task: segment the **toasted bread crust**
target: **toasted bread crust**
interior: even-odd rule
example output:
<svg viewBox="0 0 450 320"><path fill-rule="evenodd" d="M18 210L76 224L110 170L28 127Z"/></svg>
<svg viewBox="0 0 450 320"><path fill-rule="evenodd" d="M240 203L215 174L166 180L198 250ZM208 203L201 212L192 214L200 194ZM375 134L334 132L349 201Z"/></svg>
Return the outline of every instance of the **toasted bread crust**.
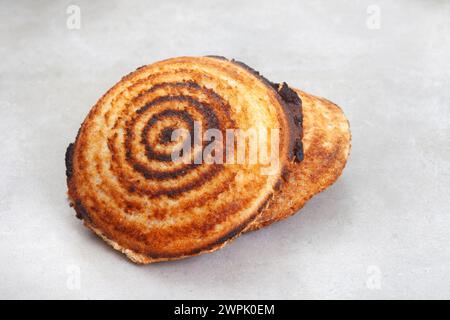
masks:
<svg viewBox="0 0 450 320"><path fill-rule="evenodd" d="M303 136L304 160L299 163L291 163L288 169L288 181L282 185L273 200L257 219L248 226L246 231L256 230L292 215L302 208L308 200L334 183L341 174L346 164L349 155L351 144L351 135L348 121L340 108L335 104L323 98L317 97L297 89L295 89L302 99L303 121Z"/></svg>
<svg viewBox="0 0 450 320"><path fill-rule="evenodd" d="M269 204L276 189L280 184L282 172L292 159L293 136L292 120L275 90L245 68L233 62L211 58L180 57L142 67L124 78L106 93L92 109L82 125L75 143L69 147L66 157L69 198L79 218L83 219L84 224L116 249L124 253L134 262L143 263L177 259L217 250L240 234ZM192 166L169 163L167 153L168 148L164 130L179 125L191 128L192 121L198 119L209 125L220 129L258 127L259 123L265 123L269 128L280 128L280 167L275 174L267 176L261 175L259 165L226 166L222 165Z"/></svg>

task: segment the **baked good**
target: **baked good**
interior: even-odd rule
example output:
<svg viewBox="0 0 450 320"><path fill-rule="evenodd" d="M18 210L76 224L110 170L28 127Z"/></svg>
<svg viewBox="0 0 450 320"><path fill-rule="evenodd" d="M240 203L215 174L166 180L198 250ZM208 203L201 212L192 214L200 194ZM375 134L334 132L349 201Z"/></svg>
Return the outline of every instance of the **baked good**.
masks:
<svg viewBox="0 0 450 320"><path fill-rule="evenodd" d="M68 147L66 157L68 192L70 202L85 225L116 249L124 253L134 262L141 263L178 259L218 249L237 236L252 223L267 206L282 183L287 166L302 152L299 118L301 111L298 96L284 84L277 87L243 64L217 57L181 57L166 60L142 67L125 77L106 93L91 110L81 126L75 142ZM279 150L278 164L270 174L260 174L267 165L258 163L207 163L201 161L206 144L200 140L199 148L192 148L189 152L179 147L198 136L198 130L216 129L224 136L229 128L246 130L252 128L278 130L279 144L271 146L272 140L265 141L271 148ZM172 139L176 129L184 129L176 141ZM179 161L173 161L173 154L180 154Z"/></svg>
<svg viewBox="0 0 450 320"><path fill-rule="evenodd" d="M145 263L178 259L216 250L245 232L258 229L294 214L313 196L331 185L340 176L348 158L351 138L348 121L338 106L327 100L290 87L285 83L273 83L245 64L218 56L173 58L139 68L121 80L103 96L91 110L81 126L75 142L69 145L66 154L66 172L70 204L84 224L114 248L124 253L135 263ZM256 141L251 134L239 141L238 134L255 132ZM229 142L229 129L235 134ZM260 156L266 147L266 158Z"/></svg>

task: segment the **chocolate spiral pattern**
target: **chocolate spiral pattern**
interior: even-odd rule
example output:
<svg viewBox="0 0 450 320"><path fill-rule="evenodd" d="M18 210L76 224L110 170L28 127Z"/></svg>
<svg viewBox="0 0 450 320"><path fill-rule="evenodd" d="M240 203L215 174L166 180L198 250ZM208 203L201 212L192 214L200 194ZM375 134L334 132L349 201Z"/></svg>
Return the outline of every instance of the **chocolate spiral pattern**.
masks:
<svg viewBox="0 0 450 320"><path fill-rule="evenodd" d="M87 226L134 261L143 263L179 258L217 249L244 229L267 204L280 181L284 164L290 160L292 142L291 121L284 104L273 88L247 69L230 61L208 57L181 57L167 60L143 67L125 77L104 95L92 109L82 125L75 143L68 148L67 165L69 196L79 216ZM278 129L280 133L280 167L273 175L261 175L261 164L246 164L206 163L200 160L206 143L200 139L200 148L190 148L191 152L183 155L187 161L173 161L172 154L182 144L196 138L197 133L212 129L218 130L225 138L227 129L261 128ZM179 128L190 134L172 142L172 135Z"/></svg>

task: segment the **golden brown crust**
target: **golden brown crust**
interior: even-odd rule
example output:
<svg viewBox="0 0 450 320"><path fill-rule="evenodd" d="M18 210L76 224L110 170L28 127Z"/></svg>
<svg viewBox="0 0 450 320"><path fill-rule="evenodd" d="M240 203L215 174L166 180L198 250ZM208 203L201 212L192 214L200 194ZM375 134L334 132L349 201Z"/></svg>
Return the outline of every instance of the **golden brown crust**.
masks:
<svg viewBox="0 0 450 320"><path fill-rule="evenodd" d="M335 104L323 98L317 97L296 89L302 100L303 118L303 136L304 160L300 163L291 163L288 170L288 181L282 185L279 191L269 205L254 222L249 225L246 231L250 231L258 229L290 216L302 208L309 199L335 182L342 172L345 166L350 151L351 137L348 121L339 107Z"/></svg>
<svg viewBox="0 0 450 320"><path fill-rule="evenodd" d="M68 148L66 159L70 202L85 225L135 262L144 263L176 259L216 250L241 233L271 201L274 190L278 186L283 168L289 164L292 141L291 120L275 90L263 82L251 72L232 62L211 58L180 57L163 61L140 68L124 78L106 93L92 109L82 125L74 145ZM171 162L169 156L174 147L165 137L168 129L183 127L192 132L193 121L201 121L205 128L219 128L221 132L228 128L257 128L261 126L280 129L280 168L272 175L260 175L261 168L260 164L224 165L190 165Z"/></svg>

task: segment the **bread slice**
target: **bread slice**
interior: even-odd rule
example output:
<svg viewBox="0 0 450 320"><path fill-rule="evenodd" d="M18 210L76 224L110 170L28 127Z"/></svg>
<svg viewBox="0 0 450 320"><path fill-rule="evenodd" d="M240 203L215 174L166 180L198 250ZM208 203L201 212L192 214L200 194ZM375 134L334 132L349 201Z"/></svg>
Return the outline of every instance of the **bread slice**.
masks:
<svg viewBox="0 0 450 320"><path fill-rule="evenodd" d="M303 147L304 157L303 161L291 163L288 168L288 180L282 184L280 189L268 206L255 221L248 226L247 231L255 230L268 225L292 215L302 208L308 200L334 183L342 173L348 159L351 143L351 135L348 121L341 109L335 104L323 98L317 97L297 89L295 89L302 101L303 123Z"/></svg>
<svg viewBox="0 0 450 320"><path fill-rule="evenodd" d="M141 263L178 259L218 249L237 236L269 205L275 191L280 187L282 174L293 160L293 150L300 135L288 106L271 84L243 65L224 59L209 57L179 57L142 67L125 77L105 94L91 110L80 129L75 142L69 146L66 156L68 191L70 202L85 225L116 249L124 253L134 262ZM218 128L224 136L226 128L277 128L280 133L279 165L271 175L261 175L262 165L246 163L235 165L195 163L197 152L187 157L190 163L171 161L171 154L179 144L167 139L175 129L184 128L193 136L195 122L200 122L203 129Z"/></svg>

